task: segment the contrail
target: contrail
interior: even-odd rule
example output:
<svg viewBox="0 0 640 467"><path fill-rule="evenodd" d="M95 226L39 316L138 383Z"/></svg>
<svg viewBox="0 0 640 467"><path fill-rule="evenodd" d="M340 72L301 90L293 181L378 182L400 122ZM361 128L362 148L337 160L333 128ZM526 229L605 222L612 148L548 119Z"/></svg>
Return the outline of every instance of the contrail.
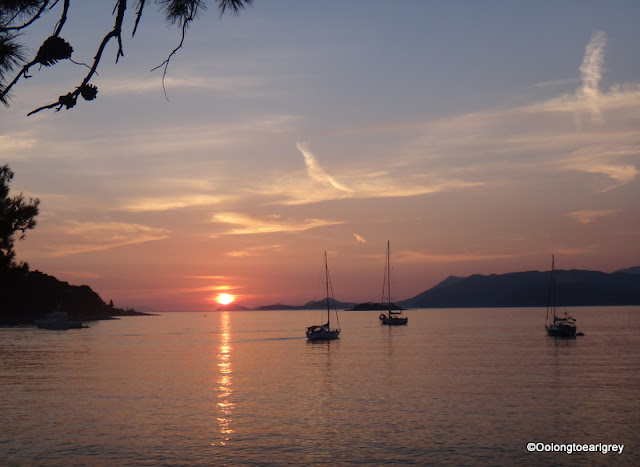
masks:
<svg viewBox="0 0 640 467"><path fill-rule="evenodd" d="M309 149L306 143L298 142L296 145L297 149L301 152L305 160L308 175L313 179L324 184L328 183L335 188L341 191L352 193L354 191L338 182L325 172L319 165L316 159Z"/></svg>
<svg viewBox="0 0 640 467"><path fill-rule="evenodd" d="M606 34L601 31L595 31L585 49L585 53L580 70L582 77L582 95L592 110L594 118L601 119L601 113L598 104L599 94L599 83L602 77L604 60L604 49L607 41Z"/></svg>

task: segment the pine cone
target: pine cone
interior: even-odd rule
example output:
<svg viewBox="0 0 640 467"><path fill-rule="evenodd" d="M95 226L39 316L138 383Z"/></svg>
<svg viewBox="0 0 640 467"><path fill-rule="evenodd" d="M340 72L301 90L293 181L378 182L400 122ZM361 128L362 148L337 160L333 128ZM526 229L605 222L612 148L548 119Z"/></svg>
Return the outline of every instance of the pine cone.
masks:
<svg viewBox="0 0 640 467"><path fill-rule="evenodd" d="M83 98L88 101L94 100L96 98L98 91L97 87L91 84L85 84L80 87L80 92Z"/></svg>
<svg viewBox="0 0 640 467"><path fill-rule="evenodd" d="M51 36L46 39L40 48L36 56L36 61L45 66L49 66L54 65L57 61L70 58L73 51L73 47L63 39L57 36Z"/></svg>

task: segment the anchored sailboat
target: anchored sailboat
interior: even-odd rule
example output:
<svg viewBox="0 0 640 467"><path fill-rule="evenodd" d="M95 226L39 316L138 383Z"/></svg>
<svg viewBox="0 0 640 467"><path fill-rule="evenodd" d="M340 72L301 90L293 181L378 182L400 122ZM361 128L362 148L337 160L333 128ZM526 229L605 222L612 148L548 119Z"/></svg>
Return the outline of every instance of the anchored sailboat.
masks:
<svg viewBox="0 0 640 467"><path fill-rule="evenodd" d="M329 275L327 256L326 252L324 253L325 265L326 299L327 305L327 324L310 326L306 328L306 336L309 341L328 340L338 339L341 331L339 326L339 322L335 299L334 297ZM332 305L338 327L332 328L331 325L331 309Z"/></svg>
<svg viewBox="0 0 640 467"><path fill-rule="evenodd" d="M379 314L380 323L384 325L406 325L408 322L408 318L399 316L402 312L402 309L391 305L391 293L390 288L391 284L390 273L390 244L388 240L387 245L387 249L385 271L385 279L383 282L382 298L381 303L385 303L385 293L386 291L387 314L383 313Z"/></svg>
<svg viewBox="0 0 640 467"><path fill-rule="evenodd" d="M573 317L569 316L566 310L564 310L564 316L558 316L557 306L558 302L557 295L557 289L555 277L555 262L554 255L552 255L552 267L550 273L550 280L548 296L546 319L545 327L549 336L554 337L573 338L577 335L582 335L582 333L576 333L576 321Z"/></svg>

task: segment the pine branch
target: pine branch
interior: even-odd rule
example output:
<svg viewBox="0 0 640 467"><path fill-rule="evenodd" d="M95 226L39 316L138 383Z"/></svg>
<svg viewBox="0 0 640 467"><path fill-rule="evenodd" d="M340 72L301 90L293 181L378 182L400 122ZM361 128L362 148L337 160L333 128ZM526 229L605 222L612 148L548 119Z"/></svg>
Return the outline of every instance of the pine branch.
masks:
<svg viewBox="0 0 640 467"><path fill-rule="evenodd" d="M30 116L43 110L55 108L57 112L64 107L68 109L74 107L77 101L78 96L82 94L83 89L86 89L90 80L96 72L105 49L110 40L115 38L118 43L118 50L116 56L116 64L120 57L124 55L121 36L122 30L122 26L127 5L126 0L118 0L116 4L117 12L114 27L103 39L94 58L93 64L81 83L75 90L71 91L65 95L59 97L58 101L38 108L26 114Z"/></svg>
<svg viewBox="0 0 640 467"><path fill-rule="evenodd" d="M11 26L3 27L4 31L19 31L26 28L32 24L38 19L39 19L42 14L48 5L50 0L43 0L43 3L36 13L33 16L33 17L23 24L18 26ZM9 21L9 23L13 21L13 19ZM57 1L53 4L57 3Z"/></svg>

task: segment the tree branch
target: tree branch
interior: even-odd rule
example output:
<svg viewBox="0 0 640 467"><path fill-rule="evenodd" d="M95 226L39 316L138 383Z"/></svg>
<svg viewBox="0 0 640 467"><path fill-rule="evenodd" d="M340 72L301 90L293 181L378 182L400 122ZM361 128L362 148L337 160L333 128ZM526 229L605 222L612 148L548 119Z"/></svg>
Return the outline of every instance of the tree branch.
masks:
<svg viewBox="0 0 640 467"><path fill-rule="evenodd" d="M76 89L63 96L59 97L58 101L38 108L26 114L30 116L43 110L57 107L56 111L61 110L63 106L67 108L73 107L77 101L77 98L80 94L83 86L87 85L90 80L96 72L105 49L111 39L116 38L118 42L118 50L116 56L116 64L120 56L124 56L121 36L123 20L127 5L126 0L117 0L117 12L114 27L103 39L94 58L94 62L89 71L80 84Z"/></svg>
<svg viewBox="0 0 640 467"><path fill-rule="evenodd" d="M70 0L64 0L63 9L61 16L58 22L55 30L53 35L58 37L67 19L67 16L70 4Z"/></svg>
<svg viewBox="0 0 640 467"><path fill-rule="evenodd" d="M42 14L47 7L50 0L43 0L43 3L39 9L30 20L23 24L19 26L8 26L3 29L6 31L12 30L19 31L27 27L34 23Z"/></svg>
<svg viewBox="0 0 640 467"><path fill-rule="evenodd" d="M22 69L6 87L0 91L0 101L5 100L13 86L18 82L21 77L29 78L28 72L31 67L39 62L37 54L36 57L30 62L24 65ZM66 21L68 11L70 4L70 0L65 0L64 3L62 12L53 35L58 37ZM42 13L44 9L49 2L49 0L45 0L43 5L38 12L26 25L33 23ZM55 6L59 0L55 0L51 7Z"/></svg>
<svg viewBox="0 0 640 467"><path fill-rule="evenodd" d="M193 20L193 17L188 17L190 18L185 19L182 26L182 34L181 39L179 44L169 55L165 61L151 70L154 71L162 67L164 67L162 79L162 85L164 94L167 101L169 101L165 85L165 80L169 64L173 56L182 48L186 35L186 30L188 26L189 22Z"/></svg>
<svg viewBox="0 0 640 467"><path fill-rule="evenodd" d="M134 37L141 19L144 6L145 6L146 0L139 0L138 7L136 14L136 17L133 30L132 33L132 37Z"/></svg>
<svg viewBox="0 0 640 467"><path fill-rule="evenodd" d="M39 63L48 66L52 65L63 59L70 59L73 63L79 64L71 59L72 49L71 45L62 39L60 35L67 22L71 0L40 0L28 3L29 8L20 8L12 11L13 15L9 22L4 21L0 29L3 33L10 31L17 36L24 29L34 24L47 11L62 3L62 10L54 29L53 35L44 41L34 59L24 65L9 84L0 89L0 102L7 104L7 95L21 78L29 78L30 68ZM196 19L199 12L205 10L208 2L217 4L221 17L226 11L236 15L244 8L253 4L253 0L155 0L159 4L164 6L167 22L181 25L181 37L178 45L160 65L152 69L153 71L163 67L162 84L165 97L168 101L166 86L166 78L171 60L184 45L189 24ZM84 64L89 70L78 86L66 94L59 97L57 101L40 107L27 114L32 115L46 109L60 110L64 107L70 108L75 106L80 95L87 100L94 100L98 88L88 83L96 73L108 42L115 38L118 44L115 62L118 63L120 57L124 57L122 34L122 28L127 4L127 0L115 0L112 13L115 17L115 25L103 38L94 57L92 66ZM3 41L14 49L6 56L13 60L5 69L13 69L26 61L19 52L20 44L11 43L12 36ZM135 20L132 33L132 37L136 34L145 7L149 2L145 0L137 0L135 11ZM8 26L17 20L24 21L24 25Z"/></svg>

